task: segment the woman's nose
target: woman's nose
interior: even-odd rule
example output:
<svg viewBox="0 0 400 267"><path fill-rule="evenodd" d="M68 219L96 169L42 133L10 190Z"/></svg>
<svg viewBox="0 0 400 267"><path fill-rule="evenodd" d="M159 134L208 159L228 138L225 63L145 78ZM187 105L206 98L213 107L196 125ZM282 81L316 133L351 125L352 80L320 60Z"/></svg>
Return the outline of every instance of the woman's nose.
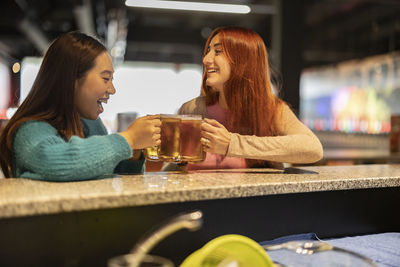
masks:
<svg viewBox="0 0 400 267"><path fill-rule="evenodd" d="M208 65L211 64L212 60L212 56L210 54L212 53L209 53L205 55L203 59L203 63L204 65Z"/></svg>
<svg viewBox="0 0 400 267"><path fill-rule="evenodd" d="M116 90L113 84L113 83L110 84L112 85L108 88L107 93L112 95L116 93Z"/></svg>

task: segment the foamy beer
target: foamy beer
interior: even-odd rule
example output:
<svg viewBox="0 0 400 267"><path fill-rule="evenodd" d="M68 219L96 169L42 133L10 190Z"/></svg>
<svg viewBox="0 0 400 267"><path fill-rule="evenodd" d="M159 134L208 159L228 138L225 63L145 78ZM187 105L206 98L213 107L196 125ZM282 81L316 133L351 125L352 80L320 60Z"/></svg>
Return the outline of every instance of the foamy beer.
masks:
<svg viewBox="0 0 400 267"><path fill-rule="evenodd" d="M162 114L160 115L161 123L161 144L159 149L158 154L159 159L164 161L171 162L180 162L180 148L179 144L180 134L180 122L181 120L179 116L175 115Z"/></svg>
<svg viewBox="0 0 400 267"><path fill-rule="evenodd" d="M181 115L180 132L180 155L181 161L192 162L197 162L204 161L205 157L205 153L203 149L202 145L200 141L201 137L201 129L202 119L201 115Z"/></svg>

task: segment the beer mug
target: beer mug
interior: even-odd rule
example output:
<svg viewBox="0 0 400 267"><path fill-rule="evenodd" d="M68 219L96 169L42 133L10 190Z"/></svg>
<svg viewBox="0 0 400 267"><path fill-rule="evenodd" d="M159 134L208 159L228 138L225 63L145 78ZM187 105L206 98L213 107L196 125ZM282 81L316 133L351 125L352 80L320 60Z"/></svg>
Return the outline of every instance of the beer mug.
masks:
<svg viewBox="0 0 400 267"><path fill-rule="evenodd" d="M203 147L200 141L201 137L201 129L202 119L201 115L180 115L181 120L180 127L180 157L181 161L192 162L199 162L204 161L205 157L205 152L203 151Z"/></svg>
<svg viewBox="0 0 400 267"><path fill-rule="evenodd" d="M158 151L158 155L159 159L164 161L171 162L181 162L180 155L180 124L181 120L178 115L164 114L160 114L161 124L161 144Z"/></svg>
<svg viewBox="0 0 400 267"><path fill-rule="evenodd" d="M147 147L145 150L145 154L146 160L153 161L159 161L158 153L159 147L159 146L154 146L150 147Z"/></svg>
<svg viewBox="0 0 400 267"><path fill-rule="evenodd" d="M146 160L153 161L158 161L160 160L158 155L159 147L160 146L151 146L153 147L149 147L145 148L144 152ZM152 116L149 114L145 115L148 116Z"/></svg>

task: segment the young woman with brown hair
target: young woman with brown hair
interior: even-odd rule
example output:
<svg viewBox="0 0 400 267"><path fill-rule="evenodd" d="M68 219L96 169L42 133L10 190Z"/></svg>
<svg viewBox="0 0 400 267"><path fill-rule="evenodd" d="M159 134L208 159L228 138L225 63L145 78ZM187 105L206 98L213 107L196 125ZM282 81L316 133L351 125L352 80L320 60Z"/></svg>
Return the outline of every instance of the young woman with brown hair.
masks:
<svg viewBox="0 0 400 267"><path fill-rule="evenodd" d="M316 136L304 125L295 116L286 103L274 95L270 80L270 70L267 51L262 38L256 33L248 29L232 27L222 27L213 31L207 41L204 49L202 95L182 105L179 110L179 114L201 114L206 119L202 126L202 143L207 155L204 163L194 164L189 164L188 169L236 168L258 167L282 167L282 163L312 163L321 159L323 152L321 144Z"/></svg>
<svg viewBox="0 0 400 267"><path fill-rule="evenodd" d="M124 132L107 135L107 131L98 116L103 112L103 103L107 103L109 96L116 92L112 81L114 71L111 59L105 47L95 39L80 32L72 32L63 35L56 39L50 46L45 55L38 74L30 92L0 135L0 161L3 172L6 177L21 177L35 179L60 181L81 180L98 178L116 172L123 173L142 172L144 160L142 155L139 160L128 160L133 156L133 151L160 144L160 121L157 116L148 116L137 119Z"/></svg>

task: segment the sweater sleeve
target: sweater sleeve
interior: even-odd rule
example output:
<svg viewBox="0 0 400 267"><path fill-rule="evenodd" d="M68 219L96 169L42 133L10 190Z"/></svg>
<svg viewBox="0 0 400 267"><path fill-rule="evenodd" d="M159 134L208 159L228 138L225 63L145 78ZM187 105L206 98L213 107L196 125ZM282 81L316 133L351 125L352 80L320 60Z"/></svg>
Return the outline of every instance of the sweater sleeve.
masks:
<svg viewBox="0 0 400 267"><path fill-rule="evenodd" d="M15 176L20 177L53 181L67 181L93 179L105 175L112 174L114 169L119 162L132 156L132 151L129 145L121 135L117 134L91 136L87 138L81 138L73 135L68 142L60 137L56 129L47 123L35 121L29 121L20 126L16 133L13 144L14 158L15 159L16 171Z"/></svg>
<svg viewBox="0 0 400 267"><path fill-rule="evenodd" d="M281 134L278 136L269 136L263 137L244 135L234 133L231 135L231 139L228 150L227 156L234 157L240 157L252 159L266 160L270 161L292 163L312 163L321 159L323 154L322 146L319 140L310 129L309 129L302 123L301 123L287 105L284 105L282 112L281 125Z"/></svg>
<svg viewBox="0 0 400 267"><path fill-rule="evenodd" d="M144 166L145 160L144 154L142 151L138 160L129 159L119 162L119 163L114 170L114 173L123 174L132 174L143 173L145 170L145 164Z"/></svg>
<svg viewBox="0 0 400 267"><path fill-rule="evenodd" d="M142 152L140 158L137 160L130 159L124 160L119 163L114 170L114 173L122 174L126 174L143 173L144 171L144 162L145 160ZM95 120L81 119L84 126L85 137L96 135L108 135L107 130L99 117Z"/></svg>

